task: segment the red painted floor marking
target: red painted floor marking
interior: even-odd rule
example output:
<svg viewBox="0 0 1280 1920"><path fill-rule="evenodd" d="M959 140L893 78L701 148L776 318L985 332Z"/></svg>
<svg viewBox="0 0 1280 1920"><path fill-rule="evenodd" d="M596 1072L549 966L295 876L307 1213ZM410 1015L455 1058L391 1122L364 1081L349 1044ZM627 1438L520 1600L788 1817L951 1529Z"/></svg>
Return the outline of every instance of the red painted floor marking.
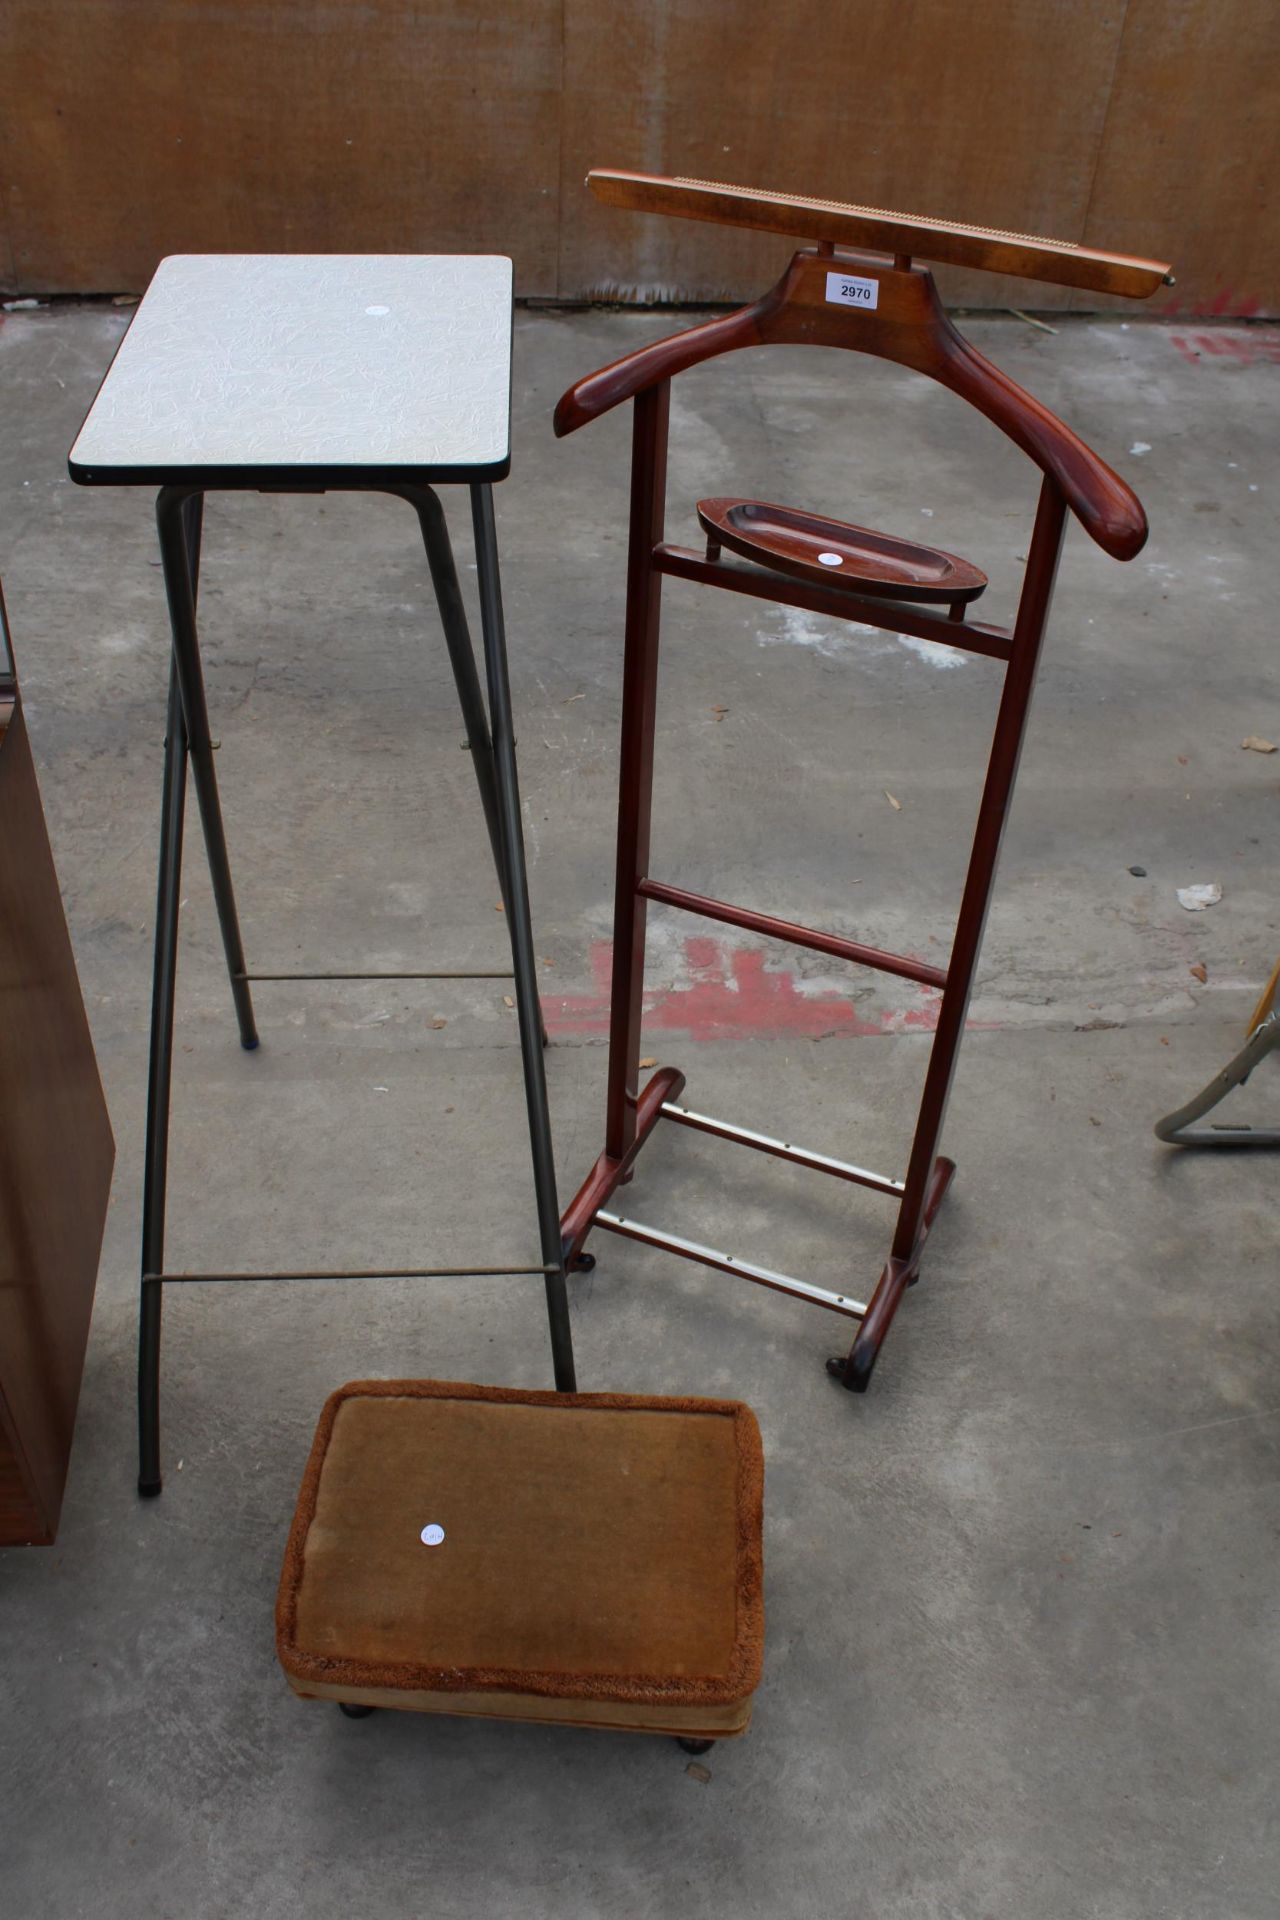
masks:
<svg viewBox="0 0 1280 1920"><path fill-rule="evenodd" d="M1200 365L1205 358L1231 360L1244 367L1260 363L1280 364L1280 332L1273 328L1255 328L1246 333L1203 332L1192 335L1177 333L1169 336L1172 345L1189 365Z"/></svg>
<svg viewBox="0 0 1280 1920"><path fill-rule="evenodd" d="M1202 300L1189 302L1178 295L1164 297L1159 304L1158 317L1162 320L1181 320L1187 322L1216 318L1252 319L1258 316L1264 304L1262 297L1255 293L1239 293L1229 290L1221 291L1208 303Z"/></svg>
<svg viewBox="0 0 1280 1920"><path fill-rule="evenodd" d="M662 988L647 989L643 998L646 1030L679 1031L697 1042L768 1033L815 1039L837 1034L859 1037L906 1031L934 1031L942 995L937 990L903 982L902 990L918 997L916 1006L882 1008L868 1018L837 987L824 985L813 991L802 988L791 970L767 967L763 949L739 947L714 937L690 936L682 944L687 978ZM590 961L595 990L585 995L543 996L544 1015L550 1036L607 1035L612 941L593 941Z"/></svg>

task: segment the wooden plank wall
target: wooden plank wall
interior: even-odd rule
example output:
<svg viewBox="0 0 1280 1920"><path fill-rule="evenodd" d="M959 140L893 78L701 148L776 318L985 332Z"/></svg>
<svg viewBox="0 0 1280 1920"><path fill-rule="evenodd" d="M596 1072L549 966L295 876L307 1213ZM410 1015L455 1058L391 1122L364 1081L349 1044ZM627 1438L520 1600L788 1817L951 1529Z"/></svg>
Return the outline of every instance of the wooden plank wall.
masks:
<svg viewBox="0 0 1280 1920"><path fill-rule="evenodd" d="M0 0L0 164L16 278L39 290L139 290L163 255L178 251L499 251L517 258L522 291L553 291L556 285L561 78L560 11L541 0L131 0Z"/></svg>
<svg viewBox="0 0 1280 1920"><path fill-rule="evenodd" d="M1280 172L1280 3L1266 0L1128 0L1086 231L1077 237L1099 246L1137 221L1138 250L1174 260L1179 285L1153 303L1175 314L1280 314L1280 214L1276 185Z"/></svg>
<svg viewBox="0 0 1280 1920"><path fill-rule="evenodd" d="M1280 223L1270 211L1280 152L1274 85L1280 66L1280 3L1270 0L791 0L781 7L695 0L0 0L0 271L9 292L137 291L167 251L500 249L515 257L518 291L528 296L726 299L754 293L789 252L786 242L598 209L580 183L593 162L723 178L962 218L1173 259L1179 285L1145 309L1228 314L1280 313ZM1090 296L955 273L939 276L954 303L1096 305Z"/></svg>

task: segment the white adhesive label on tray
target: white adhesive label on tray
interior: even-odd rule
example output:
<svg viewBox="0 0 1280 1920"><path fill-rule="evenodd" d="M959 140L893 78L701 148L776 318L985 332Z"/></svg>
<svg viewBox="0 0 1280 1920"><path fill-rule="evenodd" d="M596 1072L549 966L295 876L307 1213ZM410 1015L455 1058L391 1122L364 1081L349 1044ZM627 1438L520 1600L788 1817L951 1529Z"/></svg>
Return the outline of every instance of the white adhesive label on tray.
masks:
<svg viewBox="0 0 1280 1920"><path fill-rule="evenodd" d="M842 304L866 310L875 310L878 305L879 283L876 279L860 278L837 272L828 272L826 278L826 299L828 303Z"/></svg>

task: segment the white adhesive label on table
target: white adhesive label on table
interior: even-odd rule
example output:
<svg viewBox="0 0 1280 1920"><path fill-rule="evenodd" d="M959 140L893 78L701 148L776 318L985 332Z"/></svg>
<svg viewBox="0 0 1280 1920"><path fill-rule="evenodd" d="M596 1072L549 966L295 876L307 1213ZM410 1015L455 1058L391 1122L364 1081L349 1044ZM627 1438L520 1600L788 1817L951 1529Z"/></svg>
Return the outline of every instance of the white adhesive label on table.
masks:
<svg viewBox="0 0 1280 1920"><path fill-rule="evenodd" d="M428 1546L436 1546L443 1543L445 1538L445 1529L437 1523L430 1523L423 1528L420 1535L422 1543Z"/></svg>
<svg viewBox="0 0 1280 1920"><path fill-rule="evenodd" d="M837 272L828 272L826 278L826 299L828 303L842 304L865 310L875 310L878 305L879 283L876 279L861 278Z"/></svg>

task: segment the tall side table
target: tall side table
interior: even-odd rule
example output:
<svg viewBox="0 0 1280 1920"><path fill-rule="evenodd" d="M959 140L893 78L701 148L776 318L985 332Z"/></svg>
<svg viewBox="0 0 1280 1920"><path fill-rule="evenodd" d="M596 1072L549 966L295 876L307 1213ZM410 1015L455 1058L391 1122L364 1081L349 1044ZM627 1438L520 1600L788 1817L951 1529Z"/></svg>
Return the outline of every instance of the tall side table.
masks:
<svg viewBox="0 0 1280 1920"><path fill-rule="evenodd" d="M177 1282L441 1277L517 1273L545 1279L557 1390L575 1388L528 899L492 493L510 469L512 266L495 256L173 256L162 262L117 352L70 454L70 475L79 484L153 487L173 644L164 763L145 1154L138 1384L141 1494L160 1490L159 1381L162 1289ZM323 979L514 978L540 1241L540 1262L516 1269L488 1266L319 1271L171 1273L164 1268L169 1115L185 790L188 766L194 783L241 1043L250 1051L259 1045L251 991L254 980L318 977L249 971L241 938L218 792L196 621L204 496L220 490L315 494L346 490L388 492L414 508L425 547L506 912L513 961L510 972L331 973ZM486 712L443 510L434 488L445 482L469 487L477 563L488 703Z"/></svg>

